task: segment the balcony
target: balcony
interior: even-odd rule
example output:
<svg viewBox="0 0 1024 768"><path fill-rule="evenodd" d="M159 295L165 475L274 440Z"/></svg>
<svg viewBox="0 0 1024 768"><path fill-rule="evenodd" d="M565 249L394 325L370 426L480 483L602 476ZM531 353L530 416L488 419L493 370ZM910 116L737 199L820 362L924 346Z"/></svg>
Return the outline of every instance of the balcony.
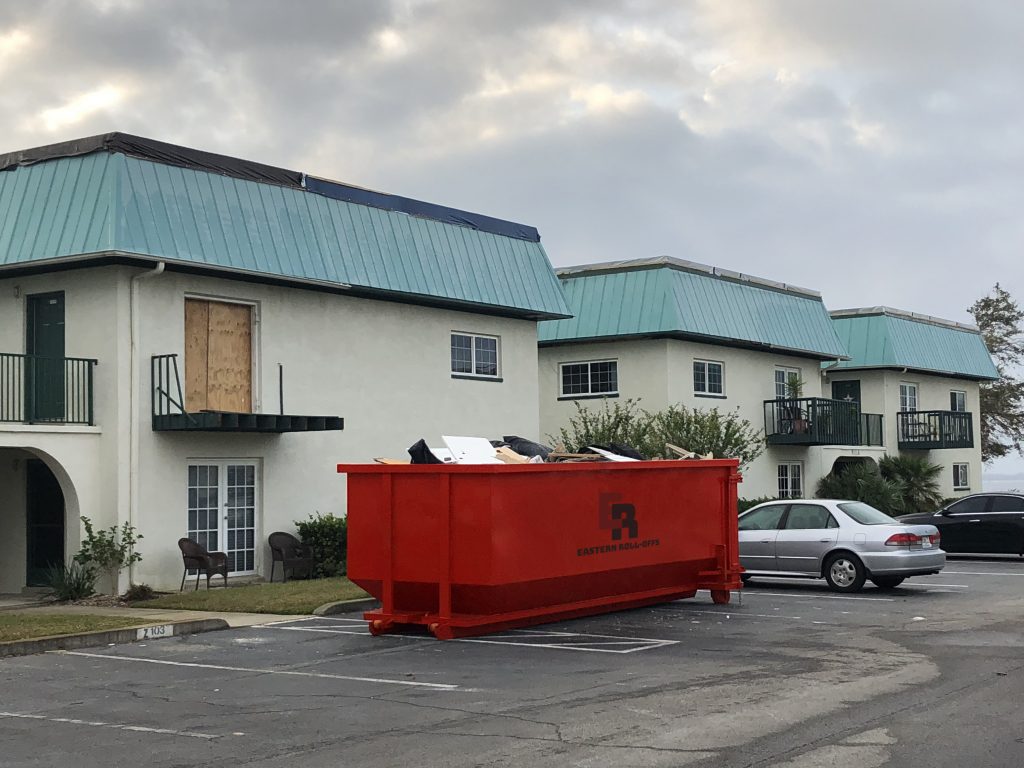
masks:
<svg viewBox="0 0 1024 768"><path fill-rule="evenodd" d="M263 433L278 434L288 432L332 431L344 429L344 419L337 416L307 416L266 413L243 413L213 410L202 410L190 412L186 410L176 354L153 356L151 360L152 394L152 424L154 431L179 431Z"/></svg>
<svg viewBox="0 0 1024 768"><path fill-rule="evenodd" d="M764 401L765 431L768 445L820 446L824 445L883 446L883 415L861 413L859 403L821 398L789 398Z"/></svg>
<svg viewBox="0 0 1024 768"><path fill-rule="evenodd" d="M898 448L902 450L928 450L966 448L974 448L972 413L957 411L910 411L897 413L897 426Z"/></svg>
<svg viewBox="0 0 1024 768"><path fill-rule="evenodd" d="M24 354L0 353L0 423L71 425L94 425L94 370L97 360L81 358L53 358Z"/></svg>

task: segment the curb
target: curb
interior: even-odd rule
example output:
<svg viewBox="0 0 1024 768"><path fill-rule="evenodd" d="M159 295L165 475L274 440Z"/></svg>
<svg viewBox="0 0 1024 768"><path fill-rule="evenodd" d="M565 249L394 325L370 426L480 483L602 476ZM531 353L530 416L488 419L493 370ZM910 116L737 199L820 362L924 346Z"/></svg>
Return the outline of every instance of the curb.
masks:
<svg viewBox="0 0 1024 768"><path fill-rule="evenodd" d="M322 616L328 616L356 612L360 612L372 610L378 607L379 601L374 598L367 597L350 600L333 602L322 605L318 607L313 611L313 615Z"/></svg>
<svg viewBox="0 0 1024 768"><path fill-rule="evenodd" d="M73 635L54 636L4 643L0 643L0 658L37 654L52 651L66 650L127 643L220 630L229 628L228 622L223 619L202 619L161 624L151 624L131 628L112 630L103 630Z"/></svg>

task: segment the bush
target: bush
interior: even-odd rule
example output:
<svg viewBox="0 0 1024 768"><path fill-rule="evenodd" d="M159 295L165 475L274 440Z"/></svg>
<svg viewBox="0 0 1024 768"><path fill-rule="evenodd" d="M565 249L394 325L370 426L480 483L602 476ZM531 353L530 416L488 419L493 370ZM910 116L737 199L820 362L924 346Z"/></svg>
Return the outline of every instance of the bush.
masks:
<svg viewBox="0 0 1024 768"><path fill-rule="evenodd" d="M841 473L832 473L821 479L816 489L818 498L823 498L861 501L891 516L902 514L902 497L896 484L884 478L874 463L860 463L846 466Z"/></svg>
<svg viewBox="0 0 1024 768"><path fill-rule="evenodd" d="M777 501L776 497L769 496L759 497L760 498L746 499L742 498L738 499L738 513L741 514L751 508L760 504L771 501Z"/></svg>
<svg viewBox="0 0 1024 768"><path fill-rule="evenodd" d="M304 521L295 521L302 542L312 550L315 562L312 577L317 578L343 576L346 572L347 538L347 522L345 518L337 517L332 514L322 515L317 512Z"/></svg>
<svg viewBox="0 0 1024 768"><path fill-rule="evenodd" d="M73 560L69 563L51 566L46 573L46 583L53 591L54 597L60 601L70 601L83 599L92 596L95 592L96 573L94 569Z"/></svg>
<svg viewBox="0 0 1024 768"><path fill-rule="evenodd" d="M140 561L143 556L134 550L137 542L143 538L130 523L125 522L119 531L116 525L104 530L94 531L90 518L82 516L81 520L87 534L80 550L73 558L76 563L97 570L107 572L111 578L112 594L117 594L118 576L122 569Z"/></svg>
<svg viewBox="0 0 1024 768"><path fill-rule="evenodd" d="M943 469L941 465L929 463L926 459L918 456L890 456L886 455L879 463L880 474L887 480L895 484L900 496L903 514L933 513L943 506L943 497L940 491L938 479Z"/></svg>
<svg viewBox="0 0 1024 768"><path fill-rule="evenodd" d="M739 417L737 412L720 413L717 408L705 410L675 404L655 414L639 408L639 400L629 399L622 402L603 401L599 408L589 409L574 401L577 412L557 438L549 435L551 440L559 440L571 452L584 452L588 446L618 443L633 447L645 457L678 458L664 447L669 443L701 455L712 454L717 458L738 458L743 467L761 455L764 448L764 437L750 422Z"/></svg>
<svg viewBox="0 0 1024 768"><path fill-rule="evenodd" d="M144 601L153 599L156 595L155 591L147 584L131 584L123 596L126 601L131 602Z"/></svg>

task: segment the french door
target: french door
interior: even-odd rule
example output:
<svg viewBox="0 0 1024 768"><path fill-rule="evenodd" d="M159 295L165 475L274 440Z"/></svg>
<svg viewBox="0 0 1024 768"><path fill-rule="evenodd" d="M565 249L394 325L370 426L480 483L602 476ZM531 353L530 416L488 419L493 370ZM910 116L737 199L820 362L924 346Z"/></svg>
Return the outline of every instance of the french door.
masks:
<svg viewBox="0 0 1024 768"><path fill-rule="evenodd" d="M222 551L227 554L230 572L234 574L250 574L256 571L256 538L258 517L258 465L253 462L229 460L225 461L195 461L188 464L188 537L196 541L210 551Z"/></svg>

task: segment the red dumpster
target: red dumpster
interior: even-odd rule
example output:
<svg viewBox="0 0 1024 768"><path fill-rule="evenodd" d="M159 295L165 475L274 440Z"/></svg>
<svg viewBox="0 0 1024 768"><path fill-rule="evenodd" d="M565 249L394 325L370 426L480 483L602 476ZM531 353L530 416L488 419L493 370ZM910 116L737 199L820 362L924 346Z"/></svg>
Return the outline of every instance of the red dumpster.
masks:
<svg viewBox="0 0 1024 768"><path fill-rule="evenodd" d="M442 640L690 597L699 589L708 589L717 604L729 601L729 590L740 588L737 522L738 461L731 460L504 465L338 465L338 472L348 475L348 578L381 601L381 609L364 614L374 634L421 624Z"/></svg>

